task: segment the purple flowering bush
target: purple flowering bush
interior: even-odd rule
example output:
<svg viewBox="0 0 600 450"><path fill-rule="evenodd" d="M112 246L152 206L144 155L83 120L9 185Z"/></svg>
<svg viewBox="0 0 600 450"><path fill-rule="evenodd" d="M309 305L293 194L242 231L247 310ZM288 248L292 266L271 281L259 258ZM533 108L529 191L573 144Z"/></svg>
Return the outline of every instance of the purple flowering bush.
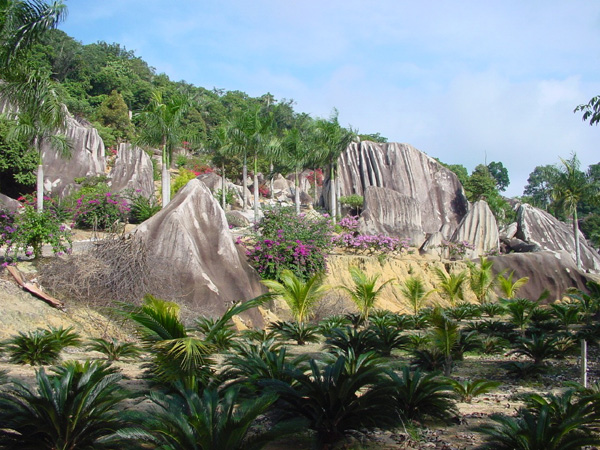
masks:
<svg viewBox="0 0 600 450"><path fill-rule="evenodd" d="M114 224L126 220L130 211L130 207L126 199L117 194L99 191L101 192L91 192L82 194L76 199L73 209L74 216L73 217L74 222L78 227L102 230L107 230L112 228Z"/></svg>
<svg viewBox="0 0 600 450"><path fill-rule="evenodd" d="M334 245L349 251L375 253L387 253L400 252L408 249L410 241L407 239L400 239L383 235L365 235L354 233L343 233L334 237L333 241Z"/></svg>
<svg viewBox="0 0 600 450"><path fill-rule="evenodd" d="M475 246L467 241L454 242L445 240L443 240L440 247L447 253L449 259L463 259L466 254L468 250L474 250Z"/></svg>
<svg viewBox="0 0 600 450"><path fill-rule="evenodd" d="M6 212L0 212L0 246L4 247L4 266L16 260L19 253L36 258L41 256L43 244L50 244L55 254L71 253L71 232L62 224L60 219L55 212L49 209L39 212L31 205L25 205L18 213Z"/></svg>
<svg viewBox="0 0 600 450"><path fill-rule="evenodd" d="M280 280L280 275L283 270L289 269L297 276L303 279L307 279L311 276L326 269L326 256L332 248L332 227L328 216L307 216L303 214L298 216L293 208L280 208L266 211L264 217L258 225L256 229L257 234L252 239L244 241L238 238L238 243L244 245L249 263L256 269L263 279Z"/></svg>

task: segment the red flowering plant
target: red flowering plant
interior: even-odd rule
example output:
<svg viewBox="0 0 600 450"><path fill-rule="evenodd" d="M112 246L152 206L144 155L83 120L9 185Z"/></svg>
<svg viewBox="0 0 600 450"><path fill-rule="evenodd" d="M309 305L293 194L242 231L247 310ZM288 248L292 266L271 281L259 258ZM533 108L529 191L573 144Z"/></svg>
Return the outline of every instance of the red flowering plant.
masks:
<svg viewBox="0 0 600 450"><path fill-rule="evenodd" d="M316 216L296 215L294 208L277 208L265 211L264 217L256 228L256 235L245 241L239 238L237 242L245 247L249 263L253 266L264 279L279 280L282 271L289 268L298 278L307 279L316 273L326 271L326 256L332 246L332 228L328 216Z"/></svg>
<svg viewBox="0 0 600 450"><path fill-rule="evenodd" d="M310 185L314 187L315 181L315 179L318 187L322 187L323 183L323 173L322 169L319 168L314 171L310 172L307 177L307 179L310 184Z"/></svg>
<svg viewBox="0 0 600 450"><path fill-rule="evenodd" d="M95 192L83 193L75 202L74 211L74 222L78 227L85 228L90 228L100 230L108 230L113 229L115 225L127 219L130 208L126 199L117 194L109 192Z"/></svg>

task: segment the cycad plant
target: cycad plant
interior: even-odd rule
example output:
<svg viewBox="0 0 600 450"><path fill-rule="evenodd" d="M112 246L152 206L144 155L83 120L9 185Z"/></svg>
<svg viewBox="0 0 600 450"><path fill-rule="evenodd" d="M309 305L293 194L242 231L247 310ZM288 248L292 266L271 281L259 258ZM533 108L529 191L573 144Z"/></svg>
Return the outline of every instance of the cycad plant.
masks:
<svg viewBox="0 0 600 450"><path fill-rule="evenodd" d="M200 394L192 390L187 390L176 384L177 391L171 395L165 395L153 391L149 396L154 408L150 411L134 414L140 427L123 429L120 433L121 437L129 439L135 444L144 443L152 448L159 448L165 450L225 450L260 449L270 441L283 435L283 429L272 428L268 431L261 431L257 429L255 433L250 433L251 427L258 417L266 412L276 399L276 395L265 395L244 401L240 400L237 389L228 389L222 392L212 389L206 389Z"/></svg>
<svg viewBox="0 0 600 450"><path fill-rule="evenodd" d="M308 343L319 342L319 326L299 322L277 321L269 324L269 328L274 334L284 340L291 340L296 341L297 345L304 345Z"/></svg>
<svg viewBox="0 0 600 450"><path fill-rule="evenodd" d="M525 330L531 319L531 313L537 305L537 303L525 298L517 298L519 299L503 300L502 303L506 309L510 317L510 322L520 328L521 336L525 336Z"/></svg>
<svg viewBox="0 0 600 450"><path fill-rule="evenodd" d="M377 299L387 285L395 280L391 279L384 282L377 288L376 287L380 274L369 276L357 266L352 266L348 268L354 284L352 287L344 286L337 286L348 294L359 310L363 321L367 322L369 318L369 312L374 306Z"/></svg>
<svg viewBox="0 0 600 450"><path fill-rule="evenodd" d="M3 347L4 351L8 354L11 362L17 364L44 365L56 363L60 357L60 353L66 346L76 346L81 343L79 335L70 327L66 329L61 328L40 329L26 333L22 332L5 341Z"/></svg>
<svg viewBox="0 0 600 450"><path fill-rule="evenodd" d="M497 278L497 285L501 293L502 297L507 299L511 299L515 297L519 289L525 285L529 281L529 277L523 277L513 282L514 269L506 278L503 273L499 274Z"/></svg>
<svg viewBox="0 0 600 450"><path fill-rule="evenodd" d="M361 355L366 353L376 351L378 341L374 331L368 328L359 330L348 325L345 329L335 328L325 335L326 349L333 352L347 355L351 352L355 355Z"/></svg>
<svg viewBox="0 0 600 450"><path fill-rule="evenodd" d="M298 277L291 271L286 269L280 274L281 282L271 280L264 280L262 281L270 290L274 294L282 298L288 305L295 320L300 323L306 322L312 315L314 308L326 292L323 283L324 274L320 273L315 274L306 281L304 281Z"/></svg>
<svg viewBox="0 0 600 450"><path fill-rule="evenodd" d="M108 361L118 361L123 358L135 358L139 356L142 350L134 343L130 342L121 342L113 338L109 340L102 338L97 338L95 339L91 339L91 342L87 345L87 349L91 351L96 351L102 353L107 357Z"/></svg>
<svg viewBox="0 0 600 450"><path fill-rule="evenodd" d="M427 291L423 282L419 277L408 277L400 287L400 291L408 302L414 315L417 316L425 301L435 290Z"/></svg>
<svg viewBox="0 0 600 450"><path fill-rule="evenodd" d="M564 329L568 333L569 331L569 327L574 324L578 324L581 313L577 305L573 304L554 303L550 305L555 315L560 322Z"/></svg>
<svg viewBox="0 0 600 450"><path fill-rule="evenodd" d="M421 421L428 417L439 419L448 419L457 413L456 409L452 386L444 379L438 377L436 373L424 374L418 369L412 372L409 367L403 367L399 374L391 373L394 396L397 410L403 420L414 420Z"/></svg>
<svg viewBox="0 0 600 450"><path fill-rule="evenodd" d="M457 323L448 317L440 307L435 307L431 317L431 322L433 326L429 334L432 345L443 354L445 359L444 366L444 375L449 376L452 370L453 364L453 354L459 341L460 335Z"/></svg>
<svg viewBox="0 0 600 450"><path fill-rule="evenodd" d="M460 300L464 300L464 285L468 278L467 272L463 271L458 273L451 273L447 274L438 267L434 267L434 271L439 281L437 291L449 302L452 307L456 306L456 302Z"/></svg>
<svg viewBox="0 0 600 450"><path fill-rule="evenodd" d="M119 405L128 395L118 383L122 377L109 368L107 363L89 362L84 364L73 363L57 368L55 375L47 375L43 368L36 372L36 386L32 388L19 382L0 392L0 447L8 449L33 450L123 448L117 443L109 444L109 440L116 437L116 433L125 423Z"/></svg>
<svg viewBox="0 0 600 450"><path fill-rule="evenodd" d="M551 358L558 356L558 351L556 345L556 338L540 334L533 334L530 339L526 338L521 338L516 345L514 349L510 351L510 354L516 354L525 356L534 360L533 361L534 365L538 366L542 366L545 360Z"/></svg>
<svg viewBox="0 0 600 450"><path fill-rule="evenodd" d="M387 370L381 359L373 353L355 355L351 352L345 355L341 355L332 363L322 367L314 360L310 359L308 372L294 375L294 384L274 380L266 383L271 390L279 395L280 401L277 406L283 413L296 417L303 417L307 422L307 426L316 433L316 448L326 448L342 439L349 431L373 428L382 428L395 424L393 388L387 380Z"/></svg>
<svg viewBox="0 0 600 450"><path fill-rule="evenodd" d="M493 262L482 255L478 264L467 262L469 269L469 280L471 289L480 303L483 303L490 300L497 282L497 279L492 272Z"/></svg>
<svg viewBox="0 0 600 450"><path fill-rule="evenodd" d="M452 386L454 390L461 400L462 402L471 403L472 399L476 397L490 392L499 387L501 383L496 381L492 381L483 379L473 379L475 380L466 379L461 381L452 379L447 380Z"/></svg>

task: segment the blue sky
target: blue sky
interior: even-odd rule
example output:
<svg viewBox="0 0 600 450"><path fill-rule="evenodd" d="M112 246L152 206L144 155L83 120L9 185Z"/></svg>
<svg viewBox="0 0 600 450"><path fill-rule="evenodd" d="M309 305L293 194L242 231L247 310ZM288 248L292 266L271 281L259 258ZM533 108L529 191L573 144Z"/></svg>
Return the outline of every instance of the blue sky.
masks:
<svg viewBox="0 0 600 450"><path fill-rule="evenodd" d="M244 91L255 97L270 92L278 99L294 99L296 110L318 117L328 117L335 106L341 122L365 133L379 132L391 141L405 142L445 162L465 165L471 171L477 164L499 160L508 168L511 184L506 194L521 195L529 173L538 165L559 163L559 159L576 152L584 167L600 162L600 127L589 127L572 109L600 93L600 2L593 0L464 1L348 0L253 0L67 0L69 15L60 28L84 44L100 41L120 43L173 80L183 80L201 87Z"/></svg>

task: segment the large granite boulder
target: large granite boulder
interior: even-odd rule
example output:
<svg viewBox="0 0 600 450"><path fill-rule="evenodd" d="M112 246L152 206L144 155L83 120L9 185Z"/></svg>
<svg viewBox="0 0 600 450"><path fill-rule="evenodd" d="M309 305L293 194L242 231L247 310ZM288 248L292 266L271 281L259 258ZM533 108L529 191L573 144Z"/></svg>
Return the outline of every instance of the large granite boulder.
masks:
<svg viewBox="0 0 600 450"><path fill-rule="evenodd" d="M70 157L65 157L46 143L42 147L42 157L44 168L44 190L60 197L67 195L74 186L74 179L80 177L105 175L106 169L104 144L96 129L84 121L78 121L70 115L67 120L67 126L65 134L71 146L71 152Z"/></svg>
<svg viewBox="0 0 600 450"><path fill-rule="evenodd" d="M22 204L18 201L12 198L0 193L0 211L15 212L19 210L22 206Z"/></svg>
<svg viewBox="0 0 600 450"><path fill-rule="evenodd" d="M213 316L221 314L235 301L248 300L262 294L265 290L256 272L250 268L236 246L228 227L224 212L208 188L197 179L192 179L164 209L143 223L133 232L135 237L144 240L153 260L164 261L166 271L171 283L182 287L184 297L180 300L188 308L201 314ZM252 310L245 315L249 325L262 326L262 318L258 311Z"/></svg>
<svg viewBox="0 0 600 450"><path fill-rule="evenodd" d="M569 253L564 251L541 251L533 253L514 253L489 258L493 261L493 269L495 273L503 272L507 275L514 271L514 280L524 277L529 277L529 282L518 291L518 296L535 300L547 289L550 293L550 297L545 302L550 303L563 297L568 288L574 287L582 290L586 290L585 284L590 278L585 274L578 270L573 259Z"/></svg>
<svg viewBox="0 0 600 450"><path fill-rule="evenodd" d="M154 196L154 189L153 166L150 156L140 148L127 143L121 143L118 148L114 166L110 174L111 179L110 183L112 192L119 192L125 190L130 190L137 194L148 198Z"/></svg>
<svg viewBox="0 0 600 450"><path fill-rule="evenodd" d="M495 218L486 201L481 200L474 203L469 211L461 221L451 240L456 243L467 242L474 248L466 250L465 258L472 259L492 252L497 253L499 249L499 235L497 223Z"/></svg>
<svg viewBox="0 0 600 450"><path fill-rule="evenodd" d="M209 172L198 176L197 178L205 184L211 191L214 195L222 189L222 177L214 172ZM231 192L233 195L233 203L231 206L234 208L243 208L243 187L239 185L235 185L230 181L226 179L225 182L225 188L227 192ZM253 195L250 190L246 186L246 208L252 208L254 203Z"/></svg>
<svg viewBox="0 0 600 450"><path fill-rule="evenodd" d="M342 196L357 194L364 197L368 187L380 187L393 190L418 202L421 215L421 228L424 233L432 233L445 229L449 233L445 238L450 238L467 212L469 207L463 188L455 174L424 153L407 144L393 143L378 143L365 141L358 143L353 143L343 152L338 161L340 189ZM323 190L323 199L326 207L329 203L329 181L325 180L327 184Z"/></svg>
<svg viewBox="0 0 600 450"><path fill-rule="evenodd" d="M530 244L535 244L543 250L558 251L565 251L570 254L573 260L575 259L575 242L572 227L560 221L548 213L540 209L534 207L528 204L521 204L517 212L517 220L518 228L515 237ZM600 255L596 252L594 248L587 244L586 240L582 233L579 233L580 252L583 269L595 272L600 271Z"/></svg>
<svg viewBox="0 0 600 450"><path fill-rule="evenodd" d="M363 208L360 220L360 231L364 234L381 234L401 238L409 238L411 246L421 247L425 239L425 234L422 229L422 221L419 201L390 189L370 186L365 189Z"/></svg>

